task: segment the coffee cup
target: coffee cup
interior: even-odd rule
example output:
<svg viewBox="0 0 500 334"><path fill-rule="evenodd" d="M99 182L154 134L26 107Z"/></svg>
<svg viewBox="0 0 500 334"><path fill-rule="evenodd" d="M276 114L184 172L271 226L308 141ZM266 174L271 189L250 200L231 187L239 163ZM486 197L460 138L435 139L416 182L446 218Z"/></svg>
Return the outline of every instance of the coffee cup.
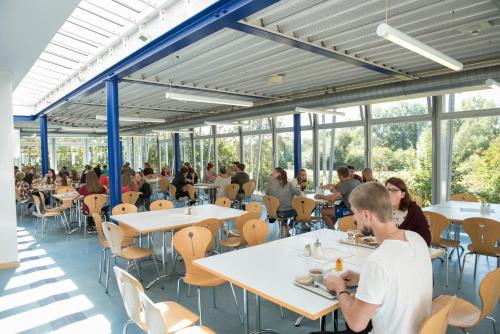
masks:
<svg viewBox="0 0 500 334"><path fill-rule="evenodd" d="M324 273L322 269L311 269L309 272L311 275L313 279L316 283L321 283L321 285L323 281L323 277Z"/></svg>

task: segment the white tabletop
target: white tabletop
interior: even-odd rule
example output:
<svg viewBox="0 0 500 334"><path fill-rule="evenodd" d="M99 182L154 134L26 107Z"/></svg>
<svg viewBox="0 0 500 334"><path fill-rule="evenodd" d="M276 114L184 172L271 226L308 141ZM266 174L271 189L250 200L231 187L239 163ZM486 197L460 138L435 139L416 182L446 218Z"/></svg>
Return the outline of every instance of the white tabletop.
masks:
<svg viewBox="0 0 500 334"><path fill-rule="evenodd" d="M53 194L52 197L53 197L60 200L73 200L78 198L82 196L77 192L75 190L74 192L70 192L57 194Z"/></svg>
<svg viewBox="0 0 500 334"><path fill-rule="evenodd" d="M191 206L191 215L187 215L184 208L179 208L164 210L142 212L111 216L110 218L119 222L119 223L127 225L141 233L149 233L157 231L162 231L176 229L182 227L191 225L206 219L213 218L224 220L233 219L245 213L245 211L208 204L209 205Z"/></svg>
<svg viewBox="0 0 500 334"><path fill-rule="evenodd" d="M319 194L316 192L312 192L314 193L305 193L304 196L305 197L313 200L318 204L324 205L331 204L334 202L323 199L319 199L315 198L315 195ZM327 195L326 196L333 194L330 191L325 189L323 195Z"/></svg>
<svg viewBox="0 0 500 334"><path fill-rule="evenodd" d="M193 185L195 186L193 187L200 189L214 189L219 188L217 187L219 186L214 183L198 183Z"/></svg>
<svg viewBox="0 0 500 334"><path fill-rule="evenodd" d="M490 204L492 212L490 213L482 213L480 209L482 203L476 202L448 201L443 203L423 208L423 211L430 211L438 213L443 215L449 219L453 221L460 222L467 218L480 217L495 220L500 222L500 204Z"/></svg>
<svg viewBox="0 0 500 334"><path fill-rule="evenodd" d="M145 181L149 183L155 183L159 182L160 178L144 178Z"/></svg>
<svg viewBox="0 0 500 334"><path fill-rule="evenodd" d="M319 296L293 284L295 279L298 275L306 274L309 270L317 268L325 270L335 267L335 261L338 256L343 257L344 270L350 269L359 272L364 259L373 251L372 249L338 243L339 239L346 238L346 233L332 230L322 229L292 237L282 239L257 246L242 249L198 260L194 262L198 266L243 288L266 299L313 320L331 312L339 307L337 300L332 300ZM317 238L322 244L324 254L331 254L331 262L320 261L302 256L305 244L313 244ZM431 256L443 252L440 250L430 250Z"/></svg>

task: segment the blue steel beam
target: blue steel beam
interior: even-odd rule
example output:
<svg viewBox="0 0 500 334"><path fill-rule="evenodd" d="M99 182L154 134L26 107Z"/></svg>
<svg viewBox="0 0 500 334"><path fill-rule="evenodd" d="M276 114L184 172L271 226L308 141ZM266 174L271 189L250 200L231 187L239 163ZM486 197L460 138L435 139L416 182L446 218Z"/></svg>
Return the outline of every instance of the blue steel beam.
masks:
<svg viewBox="0 0 500 334"><path fill-rule="evenodd" d="M350 57L315 46L307 43L262 29L244 23L234 22L229 27L229 28L252 35L269 40L307 51L327 57L346 63L383 74L401 77L402 76L412 77L410 75L379 66Z"/></svg>
<svg viewBox="0 0 500 334"><path fill-rule="evenodd" d="M135 72L216 32L228 27L229 25L253 14L273 4L278 2L278 0L220 0L199 13L152 41L115 64L42 110L36 115L39 117L48 113L54 109L82 94L90 94L102 88L106 80L112 77L122 79Z"/></svg>
<svg viewBox="0 0 500 334"><path fill-rule="evenodd" d="M42 174L43 176L47 174L49 167L48 146L48 132L47 127L48 123L47 116L44 116L40 117L40 129L41 157L41 162Z"/></svg>
<svg viewBox="0 0 500 334"><path fill-rule="evenodd" d="M35 115L14 115L14 122L18 122L33 121L37 119L37 116Z"/></svg>
<svg viewBox="0 0 500 334"><path fill-rule="evenodd" d="M299 174L301 168L301 113L297 113L293 115L293 140L294 162L294 175L296 178Z"/></svg>
<svg viewBox="0 0 500 334"><path fill-rule="evenodd" d="M105 81L106 86L107 110L107 127L108 149L108 159L109 181L110 204L111 208L121 203L121 164L120 166L121 152L119 130L119 118L118 95L118 82L116 78L113 78Z"/></svg>
<svg viewBox="0 0 500 334"><path fill-rule="evenodd" d="M174 133L174 175L175 175L179 172L180 168L180 155L181 157L180 150L180 142L179 133Z"/></svg>

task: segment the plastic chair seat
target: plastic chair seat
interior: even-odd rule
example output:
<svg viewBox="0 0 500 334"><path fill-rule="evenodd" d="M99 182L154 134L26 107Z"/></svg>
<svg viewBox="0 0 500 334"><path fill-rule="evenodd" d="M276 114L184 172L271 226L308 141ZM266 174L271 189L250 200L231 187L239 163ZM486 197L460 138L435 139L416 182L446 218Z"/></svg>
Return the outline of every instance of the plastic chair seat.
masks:
<svg viewBox="0 0 500 334"><path fill-rule="evenodd" d="M194 286L207 287L214 287L223 285L226 281L225 280L200 269L199 271L195 269L195 274L191 274L185 276L182 280L186 283ZM200 273L198 276L196 273Z"/></svg>
<svg viewBox="0 0 500 334"><path fill-rule="evenodd" d="M33 213L33 215L39 218L54 217L60 216L61 214L61 212L59 211L51 211L47 212L40 214L36 212Z"/></svg>
<svg viewBox="0 0 500 334"><path fill-rule="evenodd" d="M460 242L457 240L445 239L441 238L440 240L440 244L439 246L448 248L451 247L456 247L460 246Z"/></svg>
<svg viewBox="0 0 500 334"><path fill-rule="evenodd" d="M499 252L498 250L490 252L481 251L477 250L473 247L473 244L469 244L467 247L468 251L470 251L470 252L478 255L493 256L499 256Z"/></svg>
<svg viewBox="0 0 500 334"><path fill-rule="evenodd" d="M456 298L456 300L448 321L449 325L454 327L463 328L468 328L473 326L477 323L480 318L481 314L481 310L477 307L469 302L460 298ZM443 298L442 303L446 302L446 298ZM448 298L452 298L452 296L445 296Z"/></svg>
<svg viewBox="0 0 500 334"><path fill-rule="evenodd" d="M242 237L229 237L231 238L221 240L219 241L220 245L225 247L232 248L238 247L242 245L243 245L243 240L240 238Z"/></svg>
<svg viewBox="0 0 500 334"><path fill-rule="evenodd" d="M135 238L140 237L140 233L138 232L134 229L126 225L122 224L123 225L120 225L123 231L125 239L126 238Z"/></svg>
<svg viewBox="0 0 500 334"><path fill-rule="evenodd" d="M189 327L176 332L174 333L177 334L217 334L209 328L205 326L192 326L194 327Z"/></svg>
<svg viewBox="0 0 500 334"><path fill-rule="evenodd" d="M186 327L191 325L198 320L198 316L183 306L175 302L169 301L165 301L163 302L155 303L155 307L157 307L161 312L166 324L171 324L167 329L167 334L174 333L180 333L179 331Z"/></svg>
<svg viewBox="0 0 500 334"><path fill-rule="evenodd" d="M153 254L153 250L148 248L144 248L131 246L122 249L122 256L124 259L129 260L139 259L151 256Z"/></svg>
<svg viewBox="0 0 500 334"><path fill-rule="evenodd" d="M124 238L122 242L122 246L125 247L132 245L134 242L133 238L128 237L124 237ZM109 244L107 240L103 240L102 243L103 248L109 249Z"/></svg>

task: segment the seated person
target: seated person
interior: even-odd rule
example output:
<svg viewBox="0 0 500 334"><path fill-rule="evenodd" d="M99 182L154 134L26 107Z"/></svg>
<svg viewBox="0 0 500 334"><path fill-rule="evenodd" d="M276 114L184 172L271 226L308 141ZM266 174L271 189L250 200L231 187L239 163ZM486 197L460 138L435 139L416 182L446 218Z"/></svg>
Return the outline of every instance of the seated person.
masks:
<svg viewBox="0 0 500 334"><path fill-rule="evenodd" d="M130 176L129 174L125 173L126 174L122 174L121 179L122 186L121 191L123 193L129 192L132 191L138 191L138 185L133 180Z"/></svg>
<svg viewBox="0 0 500 334"><path fill-rule="evenodd" d="M213 183L215 180L217 176L215 169L215 164L211 163L209 163L208 162L207 167L203 176L203 183Z"/></svg>
<svg viewBox="0 0 500 334"><path fill-rule="evenodd" d="M84 198L89 195L94 194L105 194L107 190L98 182L97 174L92 170L88 170L86 174L86 183L80 187L78 191ZM88 232L94 233L95 229L95 224L92 217L89 214L89 209L85 203L84 203L82 207L83 214L87 216L87 226ZM103 211L105 210L103 207Z"/></svg>
<svg viewBox="0 0 500 334"><path fill-rule="evenodd" d="M249 181L249 176L245 171L245 165L241 163L239 164L238 164L236 168L236 172L231 178L231 184L238 184L240 185L240 189L238 193L238 199L240 199L244 197L244 191L242 187L245 183Z"/></svg>
<svg viewBox="0 0 500 334"><path fill-rule="evenodd" d="M143 205L145 209L149 211L151 195L152 195L152 191L151 187L149 183L145 181L144 174L140 172L136 172L135 177L135 182L138 186L139 192L141 192L136 204L137 206L142 204Z"/></svg>
<svg viewBox="0 0 500 334"><path fill-rule="evenodd" d="M432 266L427 245L415 232L399 229L392 219L392 206L389 192L380 183L366 183L353 190L349 198L354 216L359 228L366 234L374 234L380 246L367 257L358 273L349 270L340 276L327 275L324 280L325 286L331 291L335 291L344 317L349 328L342 333L354 333L417 334L422 324L431 315L432 295ZM356 296L350 296L346 289L350 286L357 286ZM371 318L373 329L370 324Z"/></svg>
<svg viewBox="0 0 500 334"><path fill-rule="evenodd" d="M373 177L373 173L371 169L369 168L364 168L362 172L362 183L371 182L378 182L378 180L377 179Z"/></svg>
<svg viewBox="0 0 500 334"><path fill-rule="evenodd" d="M176 187L176 191L175 198L178 199L182 197L185 197L189 196L189 195L185 188L186 185L191 183L191 181L186 178L188 174L189 170L187 166L182 166L180 170L175 176L171 183L173 185Z"/></svg>
<svg viewBox="0 0 500 334"><path fill-rule="evenodd" d="M359 181L361 183L363 182L362 177L355 173L355 168L353 167L355 166L349 165L346 167L349 169L350 177L354 179Z"/></svg>
<svg viewBox="0 0 500 334"><path fill-rule="evenodd" d="M349 170L347 167L341 167L337 169L337 174L340 181L337 185L333 186L332 194L328 195L315 194L315 198L322 199L332 202L341 196L342 200L340 204L333 207L326 207L321 210L321 214L328 228L333 229L336 221L344 216L351 214L350 209L349 195L353 189L362 184L357 180L351 178ZM341 213L339 217L336 217L336 209L340 209Z"/></svg>
<svg viewBox="0 0 500 334"><path fill-rule="evenodd" d="M146 163L144 164L143 175L146 176L154 174L154 170L153 169L149 163Z"/></svg>
<svg viewBox="0 0 500 334"><path fill-rule="evenodd" d="M299 174L293 181L293 185L301 191L305 191L307 187L307 173L305 169L300 169Z"/></svg>
<svg viewBox="0 0 500 334"><path fill-rule="evenodd" d="M227 195L225 187L230 184L231 184L231 176L227 173L227 169L226 166L221 166L219 170L219 174L216 178L214 182L215 185L217 185L217 189L216 198L227 197Z"/></svg>
<svg viewBox="0 0 500 334"><path fill-rule="evenodd" d="M396 177L392 177L387 180L385 184L386 189L389 191L392 205L393 207L393 219L396 225L401 229L413 231L419 234L424 239L428 246L430 246L431 238L430 228L427 220L420 207L413 201L404 181Z"/></svg>

